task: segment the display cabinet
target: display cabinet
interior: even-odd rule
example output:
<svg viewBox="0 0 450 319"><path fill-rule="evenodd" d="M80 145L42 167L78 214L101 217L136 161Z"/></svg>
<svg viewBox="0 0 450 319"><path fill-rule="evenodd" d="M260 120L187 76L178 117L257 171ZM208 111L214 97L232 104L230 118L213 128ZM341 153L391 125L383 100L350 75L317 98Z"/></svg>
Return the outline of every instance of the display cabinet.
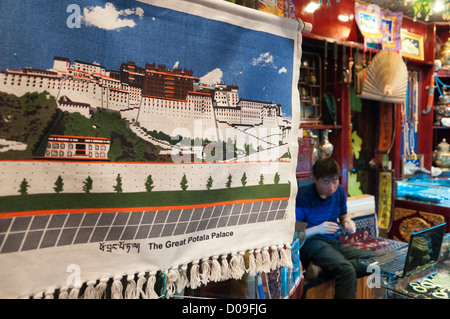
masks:
<svg viewBox="0 0 450 319"><path fill-rule="evenodd" d="M349 134L341 134L350 130L349 111L348 83L343 80L343 66L339 64L337 69L333 67L338 59L342 60L342 46L338 52L337 47L330 44L327 40L316 37L311 34L304 34L302 45L302 56L299 81L298 85L300 98L300 128L306 133L304 137L313 138L311 145L306 142L303 146L299 144L299 148L303 149L308 145L312 147L313 157L311 165L314 161L314 152L325 142L325 135L333 147L332 157L341 165L342 171L341 185L347 190L348 185L347 166L347 161L349 145ZM297 179L308 179L304 172L300 169L297 173ZM330 114L329 100L332 100L333 114Z"/></svg>
<svg viewBox="0 0 450 319"><path fill-rule="evenodd" d="M302 60L300 70L300 74L298 86L300 96L301 110L301 122L311 124L323 124L322 118L322 73L321 75L322 67L320 54L308 52L302 52Z"/></svg>
<svg viewBox="0 0 450 319"><path fill-rule="evenodd" d="M414 177L404 180L400 180L396 182L396 193L395 206L392 223L389 233L390 237L399 240L408 241L410 236L414 231L418 231L446 222L447 226L446 232L450 232L450 178L420 178Z"/></svg>

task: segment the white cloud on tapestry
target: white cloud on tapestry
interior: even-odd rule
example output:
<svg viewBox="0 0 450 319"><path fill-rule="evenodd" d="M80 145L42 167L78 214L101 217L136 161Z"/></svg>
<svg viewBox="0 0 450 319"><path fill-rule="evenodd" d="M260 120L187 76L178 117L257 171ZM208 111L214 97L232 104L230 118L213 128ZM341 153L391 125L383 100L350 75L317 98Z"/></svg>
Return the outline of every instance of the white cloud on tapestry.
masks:
<svg viewBox="0 0 450 319"><path fill-rule="evenodd" d="M279 70L277 66L274 62L274 57L270 52L266 52L261 54L258 58L254 58L252 61L252 65L255 66L263 66L263 67L267 66L276 69L278 69L278 74L287 73L287 69L285 67L281 67Z"/></svg>
<svg viewBox="0 0 450 319"><path fill-rule="evenodd" d="M143 9L139 7L132 9L117 10L113 4L108 2L104 7L98 6L92 7L94 6L83 8L83 14L81 17L81 21L83 21L86 26L91 26L106 30L117 30L126 27L134 28L136 24L133 19L123 18L126 17L135 15L142 19L144 13Z"/></svg>
<svg viewBox="0 0 450 319"><path fill-rule="evenodd" d="M216 68L200 78L200 82L209 85L213 85L221 82L221 81L223 74L222 70L218 68Z"/></svg>
<svg viewBox="0 0 450 319"><path fill-rule="evenodd" d="M279 74L283 73L287 73L287 69L284 67L283 67L279 69L278 72Z"/></svg>
<svg viewBox="0 0 450 319"><path fill-rule="evenodd" d="M273 55L272 55L268 52L264 53L262 53L258 58L254 58L252 62L252 65L255 66L259 65L264 66L271 66L275 68L276 68L274 61Z"/></svg>

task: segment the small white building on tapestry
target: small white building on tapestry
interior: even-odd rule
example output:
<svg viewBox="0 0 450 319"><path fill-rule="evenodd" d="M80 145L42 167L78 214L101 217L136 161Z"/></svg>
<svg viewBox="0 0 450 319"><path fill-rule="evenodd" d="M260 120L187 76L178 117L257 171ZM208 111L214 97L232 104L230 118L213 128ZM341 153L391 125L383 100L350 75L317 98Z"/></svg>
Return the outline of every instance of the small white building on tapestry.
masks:
<svg viewBox="0 0 450 319"><path fill-rule="evenodd" d="M47 141L47 145L44 157L35 157L35 159L58 160L77 160L100 161L109 161L107 154L110 148L110 142L108 138L98 137L88 137L64 135L50 135Z"/></svg>

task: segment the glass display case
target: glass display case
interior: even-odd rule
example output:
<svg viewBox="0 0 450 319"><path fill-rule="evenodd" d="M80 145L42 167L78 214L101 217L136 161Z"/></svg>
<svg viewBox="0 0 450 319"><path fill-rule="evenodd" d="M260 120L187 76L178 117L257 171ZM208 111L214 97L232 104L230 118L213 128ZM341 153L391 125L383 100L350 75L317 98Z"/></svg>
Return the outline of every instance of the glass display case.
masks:
<svg viewBox="0 0 450 319"><path fill-rule="evenodd" d="M439 206L450 207L450 178L441 178L419 177L415 176L407 179L396 182L396 195L397 199L420 202Z"/></svg>

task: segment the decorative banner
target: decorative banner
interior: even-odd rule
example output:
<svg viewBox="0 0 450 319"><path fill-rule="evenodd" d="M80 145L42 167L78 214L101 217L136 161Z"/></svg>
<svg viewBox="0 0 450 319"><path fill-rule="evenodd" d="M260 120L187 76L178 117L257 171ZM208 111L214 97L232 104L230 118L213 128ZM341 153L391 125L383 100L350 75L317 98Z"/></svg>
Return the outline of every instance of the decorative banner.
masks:
<svg viewBox="0 0 450 319"><path fill-rule="evenodd" d="M392 172L379 172L379 179L378 202L378 227L382 229L388 229L390 224L392 208Z"/></svg>
<svg viewBox="0 0 450 319"><path fill-rule="evenodd" d="M382 49L388 49L397 51L401 50L401 31L403 12L396 12L382 11L382 17L381 30L383 35L382 42Z"/></svg>
<svg viewBox="0 0 450 319"><path fill-rule="evenodd" d="M376 5L367 5L355 2L355 19L360 31L364 37L365 43L381 43L382 41L383 35L381 31L381 21L380 8Z"/></svg>
<svg viewBox="0 0 450 319"><path fill-rule="evenodd" d="M381 49L388 49L397 51L401 50L401 40L400 31L401 31L403 12L393 12L380 10L380 8L376 5L366 5L355 2L355 18L359 29L364 37L365 44L381 44Z"/></svg>
<svg viewBox="0 0 450 319"><path fill-rule="evenodd" d="M297 131L299 124L298 72L300 63L302 21L280 17L223 1L193 0L99 1L95 0L29 1L3 0L0 5L1 38L0 85L0 298L34 297L38 298L103 297L109 283L112 298L138 298L169 297L187 287L194 289L209 282L241 277L245 273L267 272L283 265L291 267L290 244L293 238L296 185ZM163 288L155 291L156 274L164 278ZM242 264L245 252L249 257L249 266Z"/></svg>
<svg viewBox="0 0 450 319"><path fill-rule="evenodd" d="M393 141L395 120L394 108L391 103L382 102L380 103L379 134L378 146L377 151L382 152L389 153L391 149Z"/></svg>

